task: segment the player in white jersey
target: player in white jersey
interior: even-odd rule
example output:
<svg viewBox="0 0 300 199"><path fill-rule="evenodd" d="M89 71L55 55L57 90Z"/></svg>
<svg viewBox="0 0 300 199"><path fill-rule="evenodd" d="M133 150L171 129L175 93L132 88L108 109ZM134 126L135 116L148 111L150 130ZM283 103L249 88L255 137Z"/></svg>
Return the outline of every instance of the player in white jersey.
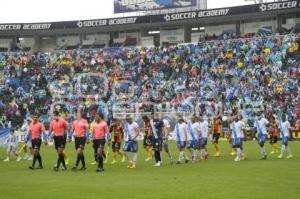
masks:
<svg viewBox="0 0 300 199"><path fill-rule="evenodd" d="M191 120L191 121L188 122L188 132L187 137L188 143L187 147L190 152L192 157L192 161L195 161L196 159L196 155L195 151L197 147L196 148L197 142L197 138L200 133L200 125L197 120L199 119L195 116L193 116Z"/></svg>
<svg viewBox="0 0 300 199"><path fill-rule="evenodd" d="M282 121L279 123L279 127L282 140L282 146L280 155L277 157L280 159L282 159L285 151L289 152L288 153L287 159L289 159L293 158L291 150L288 145L288 142L290 134L290 130L291 126L285 115L282 117Z"/></svg>
<svg viewBox="0 0 300 199"><path fill-rule="evenodd" d="M164 151L167 153L170 160L170 164L173 164L173 158L169 150L168 142L168 138L170 134L171 130L171 127L169 121L167 119L163 119L164 127L163 145Z"/></svg>
<svg viewBox="0 0 300 199"><path fill-rule="evenodd" d="M258 136L258 144L259 144L262 157L261 160L266 160L267 158L267 153L264 145L267 139L268 134L267 131L267 126L269 125L269 121L260 114L259 116L258 114L258 118L255 119L254 123L254 127L256 127Z"/></svg>
<svg viewBox="0 0 300 199"><path fill-rule="evenodd" d="M240 120L238 116L236 116L235 120L232 122L230 127L231 131L232 147L237 149L237 155L234 161L238 162L238 161L242 160L243 155L242 146L243 141L245 132L245 123Z"/></svg>
<svg viewBox="0 0 300 199"><path fill-rule="evenodd" d="M31 121L32 120L28 118L28 119L25 120L21 128L20 127L20 131L25 133L25 139L23 147L22 145L22 150L23 150L25 154L23 158L25 160L33 160L33 151L31 143L31 140L29 132L29 126Z"/></svg>
<svg viewBox="0 0 300 199"><path fill-rule="evenodd" d="M200 154L200 158L203 160L207 160L208 156L206 145L207 145L207 141L209 134L209 125L208 121L201 116L200 117L200 135L199 140Z"/></svg>
<svg viewBox="0 0 300 199"><path fill-rule="evenodd" d="M177 145L179 152L179 158L177 162L177 164L181 164L181 162L184 158L186 164L187 162L188 164L189 159L186 154L185 151L186 146L187 142L188 126L182 118L180 118L175 126L175 130Z"/></svg>
<svg viewBox="0 0 300 199"><path fill-rule="evenodd" d="M242 133L240 142L241 156L241 160L245 160L247 156L246 155L244 151L244 140L245 142L247 138L247 134L245 128L246 128L246 124L241 117L242 116L238 116L238 120L240 120L243 124L244 125L243 134Z"/></svg>
<svg viewBox="0 0 300 199"><path fill-rule="evenodd" d="M138 150L138 146L137 137L139 136L140 130L140 129L137 123L135 121L134 123L132 119L129 115L127 118L126 116L126 122L123 129L124 129L124 139L125 143L123 148L124 154L126 157L128 161L128 165L127 168L134 169L136 166ZM129 152L133 153L133 154L132 158L129 157Z"/></svg>
<svg viewBox="0 0 300 199"><path fill-rule="evenodd" d="M7 149L7 158L3 161L6 162L10 161L10 156L12 152L16 157L16 160L17 162L21 160L21 158L18 153L17 151L18 147L18 142L17 137L15 133L14 129L11 129L10 133L6 141Z"/></svg>

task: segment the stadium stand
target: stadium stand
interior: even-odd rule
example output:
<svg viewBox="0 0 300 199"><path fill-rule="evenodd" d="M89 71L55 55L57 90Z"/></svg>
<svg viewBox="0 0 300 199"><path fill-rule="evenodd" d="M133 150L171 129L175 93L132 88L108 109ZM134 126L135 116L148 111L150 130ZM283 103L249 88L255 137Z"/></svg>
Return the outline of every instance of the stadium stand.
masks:
<svg viewBox="0 0 300 199"><path fill-rule="evenodd" d="M83 108L88 111L96 104L102 103L107 117L111 119L113 110L117 107L126 107L127 112L148 112L154 111L165 112L174 111L187 112L212 116L219 113L230 114L232 110L237 108L250 125L256 111L265 110L269 116L280 110L288 114L293 126L299 118L300 86L299 77L300 37L294 34L259 37L208 41L195 44L186 44L167 47L129 47L82 50L63 50L34 54L26 52L0 53L1 88L0 109L5 124L17 125L31 113L36 111L48 116L54 103L63 103L62 107L73 113L78 103L83 104Z"/></svg>
<svg viewBox="0 0 300 199"><path fill-rule="evenodd" d="M242 114L249 127L253 126L253 119L256 112L263 110L270 116L279 111L287 113L293 126L299 121L299 87L299 54L300 0L293 1L275 2L243 6L174 13L104 19L69 21L64 22L0 24L0 110L2 126L17 126L33 112L40 112L43 118L49 118L49 114L55 107L59 107L61 112L66 110L72 114L79 107L88 113L96 108L104 112L105 119L111 119L115 113L142 113L155 111L169 113L184 112L190 114L204 114L210 117L219 114L226 116L237 110Z"/></svg>

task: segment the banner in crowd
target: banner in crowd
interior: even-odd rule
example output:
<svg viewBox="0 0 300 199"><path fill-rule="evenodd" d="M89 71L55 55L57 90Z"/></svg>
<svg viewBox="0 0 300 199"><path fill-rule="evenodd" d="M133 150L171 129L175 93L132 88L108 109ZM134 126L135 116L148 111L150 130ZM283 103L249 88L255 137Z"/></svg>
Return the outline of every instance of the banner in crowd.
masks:
<svg viewBox="0 0 300 199"><path fill-rule="evenodd" d="M8 138L10 132L10 128L4 128L0 129L0 147L3 147L5 145Z"/></svg>
<svg viewBox="0 0 300 199"><path fill-rule="evenodd" d="M192 8L197 6L197 0L114 0L114 13L122 13L129 12L144 11L162 9L170 9L188 7Z"/></svg>
<svg viewBox="0 0 300 199"><path fill-rule="evenodd" d="M197 10L193 11L164 14L127 17L104 19L83 20L77 21L56 22L44 23L20 24L0 24L0 31L34 31L51 30L72 29L93 28L109 26L126 25L136 24L157 23L161 23L174 21L189 20L203 19L215 17L233 16L237 15L256 14L254 13L261 14L266 12L275 11L283 11L291 9L300 9L300 0L294 0L292 1L288 1L268 3L242 6L224 8L220 8L204 10Z"/></svg>
<svg viewBox="0 0 300 199"><path fill-rule="evenodd" d="M11 129L9 128L0 128L0 147L6 146L5 145L7 140L9 136L10 132ZM26 134L26 132L22 131L17 131L15 132L17 137L18 142L24 142Z"/></svg>

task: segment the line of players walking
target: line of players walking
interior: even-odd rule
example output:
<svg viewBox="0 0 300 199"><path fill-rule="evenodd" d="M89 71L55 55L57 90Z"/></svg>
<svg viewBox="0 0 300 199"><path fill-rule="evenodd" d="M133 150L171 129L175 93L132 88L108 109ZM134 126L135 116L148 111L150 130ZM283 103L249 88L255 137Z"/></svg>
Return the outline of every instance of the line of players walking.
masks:
<svg viewBox="0 0 300 199"><path fill-rule="evenodd" d="M87 170L84 152L85 145L92 141L94 152L94 164L98 164L96 172L104 172L104 163L111 147L113 160L111 164L117 163L117 156L120 156L122 162L128 161L127 168L132 169L136 168L138 153L138 142L137 140L141 133L144 133L144 148L147 153L146 161L152 160L154 155L155 162L154 167L162 166L161 151L164 150L168 156L171 164L173 164L174 160L168 145L168 139L171 133L171 127L168 119L160 118L155 112L151 117L145 116L142 117L144 124L142 128L128 115L124 123L117 119L113 119L109 127L101 113L96 113L94 121L89 124L87 120L82 117L81 113L77 113L77 117L70 126L60 115L56 110L53 114L49 129L50 135L47 135L44 125L39 119L37 114L33 115L32 120L28 120L28 135L26 139L27 144L31 142L31 147L33 156L32 165L28 168L32 170L39 169L43 169L42 158L40 150L43 139L47 145L48 141L53 139L57 155L57 162L53 169L54 171L67 170L66 162L67 158L64 150L66 145L67 141L71 142L73 136L74 137L77 156L75 165L72 170ZM177 164L193 162L199 158L201 160L207 160L208 156L207 148L206 148L210 131L212 131L212 140L216 151L214 156L220 158L221 154L218 141L223 131L222 126L222 121L220 116L214 117L210 123L205 116L193 116L189 122L179 117L174 129L179 153ZM287 150L289 160L293 157L290 149L288 145L289 133L291 127L286 115L276 119L272 117L270 122L259 113L254 123L257 131L257 136L261 154L261 160L267 160L267 153L264 146L270 131L270 142L272 145L272 150L271 155L278 152L277 140L282 137L282 146L278 158L281 159ZM238 162L246 158L243 142L247 139L245 125L238 113L229 119L230 123L230 132L228 139L232 149L231 154L236 156L234 161ZM19 153L16 152L16 148L10 144L7 151L8 157L5 161L9 160L10 153L15 153L18 161L20 158ZM7 142L17 142L13 130ZM25 143L22 149L28 150ZM120 149L124 139L123 150ZM108 145L106 153L105 150L106 143ZM186 149L189 151L190 155L186 154Z"/></svg>

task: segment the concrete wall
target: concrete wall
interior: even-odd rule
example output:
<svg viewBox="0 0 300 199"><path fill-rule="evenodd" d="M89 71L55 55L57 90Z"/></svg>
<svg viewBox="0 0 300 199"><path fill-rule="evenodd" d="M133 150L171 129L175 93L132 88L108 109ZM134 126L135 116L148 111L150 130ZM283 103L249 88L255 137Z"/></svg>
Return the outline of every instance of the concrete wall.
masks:
<svg viewBox="0 0 300 199"><path fill-rule="evenodd" d="M146 37L141 37L141 39L139 43L140 46L154 46L154 37L152 36L144 36Z"/></svg>
<svg viewBox="0 0 300 199"><path fill-rule="evenodd" d="M254 33L256 33L257 32L259 28L266 26L271 26L273 31L277 31L277 21L275 20L266 20L268 21L263 21L249 22L241 23L240 30L241 30L241 34Z"/></svg>
<svg viewBox="0 0 300 199"><path fill-rule="evenodd" d="M58 46L76 46L76 45L80 44L80 36L76 35L72 36L58 36L56 42Z"/></svg>
<svg viewBox="0 0 300 199"><path fill-rule="evenodd" d="M14 40L11 38L2 38L4 39L0 39L0 47L3 48L9 48L10 43Z"/></svg>
<svg viewBox="0 0 300 199"><path fill-rule="evenodd" d="M211 36L215 34L217 36L219 36L223 31L228 30L235 30L236 28L236 24L226 24L222 25L210 26L205 26L205 34L209 36Z"/></svg>
<svg viewBox="0 0 300 199"><path fill-rule="evenodd" d="M184 43L185 39L184 30L184 28L178 28L174 29L161 29L160 34L160 42L161 44L165 42L171 42L180 43Z"/></svg>

